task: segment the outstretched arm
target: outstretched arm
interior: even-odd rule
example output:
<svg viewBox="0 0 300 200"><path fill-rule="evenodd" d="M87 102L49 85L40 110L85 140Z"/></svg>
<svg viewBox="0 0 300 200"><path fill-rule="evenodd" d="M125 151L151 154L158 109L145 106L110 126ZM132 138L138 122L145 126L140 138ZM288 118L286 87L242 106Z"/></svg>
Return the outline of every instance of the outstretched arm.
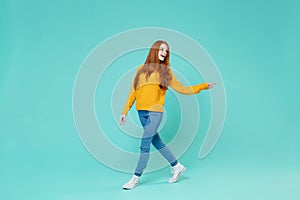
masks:
<svg viewBox="0 0 300 200"><path fill-rule="evenodd" d="M209 89L213 87L216 84L214 83L203 83L192 86L186 86L182 85L182 83L178 81L178 80L172 71L170 69L170 71L172 78L171 82L170 83L170 87L174 89L176 91L182 94L190 95L192 94L196 94L200 92L205 89Z"/></svg>

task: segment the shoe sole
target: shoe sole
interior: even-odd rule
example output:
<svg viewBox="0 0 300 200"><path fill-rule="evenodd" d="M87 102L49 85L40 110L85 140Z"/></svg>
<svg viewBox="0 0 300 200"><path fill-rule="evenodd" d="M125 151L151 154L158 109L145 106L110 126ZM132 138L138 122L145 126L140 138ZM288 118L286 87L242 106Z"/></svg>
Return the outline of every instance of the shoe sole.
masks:
<svg viewBox="0 0 300 200"><path fill-rule="evenodd" d="M137 184L131 188L128 188L123 186L122 188L125 190L130 190L138 186L140 184Z"/></svg>

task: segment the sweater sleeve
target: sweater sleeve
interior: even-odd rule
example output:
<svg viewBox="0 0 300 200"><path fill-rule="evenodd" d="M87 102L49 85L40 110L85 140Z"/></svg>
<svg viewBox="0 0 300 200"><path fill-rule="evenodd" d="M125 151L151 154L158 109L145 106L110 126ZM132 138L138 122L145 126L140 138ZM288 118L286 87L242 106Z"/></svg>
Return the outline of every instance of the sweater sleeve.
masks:
<svg viewBox="0 0 300 200"><path fill-rule="evenodd" d="M181 82L178 81L176 77L172 71L173 70L170 70L172 78L170 84L169 84L171 88L180 93L183 94L189 95L194 94L200 93L202 90L207 89L208 89L208 83L203 83L192 86L183 86Z"/></svg>
<svg viewBox="0 0 300 200"><path fill-rule="evenodd" d="M126 102L123 109L122 114L126 114L126 116L129 110L130 110L136 99L136 95L134 87L134 82L137 72L140 68L140 66L136 71L136 73L132 81L131 88L130 86L130 91Z"/></svg>

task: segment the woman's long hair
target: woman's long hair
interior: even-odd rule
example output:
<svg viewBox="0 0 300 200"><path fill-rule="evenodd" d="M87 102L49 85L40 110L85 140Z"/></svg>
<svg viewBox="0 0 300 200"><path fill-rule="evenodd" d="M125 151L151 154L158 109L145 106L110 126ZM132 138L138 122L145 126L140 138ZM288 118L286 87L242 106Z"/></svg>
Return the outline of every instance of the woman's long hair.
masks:
<svg viewBox="0 0 300 200"><path fill-rule="evenodd" d="M155 42L154 42L149 52L145 62L142 68L138 71L134 81L134 88L137 89L139 81L139 78L142 73L145 73L146 77L146 81L154 71L156 69L159 74L160 80L160 86L161 88L166 90L172 78L170 72L170 63L169 65L170 52L169 45L164 41L159 40ZM168 52L166 57L165 57L164 61L160 61L158 57L158 53L160 49L161 44L166 44L168 48Z"/></svg>

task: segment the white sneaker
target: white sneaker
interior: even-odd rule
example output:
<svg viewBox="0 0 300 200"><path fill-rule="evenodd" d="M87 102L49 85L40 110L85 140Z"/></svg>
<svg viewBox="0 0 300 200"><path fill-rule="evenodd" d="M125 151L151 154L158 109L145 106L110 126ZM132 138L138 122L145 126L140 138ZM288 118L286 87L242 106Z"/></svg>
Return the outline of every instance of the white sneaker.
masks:
<svg viewBox="0 0 300 200"><path fill-rule="evenodd" d="M135 187L139 184L139 176L133 175L133 176L127 183L123 185L123 189L129 190L134 188Z"/></svg>
<svg viewBox="0 0 300 200"><path fill-rule="evenodd" d="M172 170L173 175L168 181L169 183L173 183L177 181L182 174L186 171L186 169L183 165L178 162L178 164L173 167Z"/></svg>

